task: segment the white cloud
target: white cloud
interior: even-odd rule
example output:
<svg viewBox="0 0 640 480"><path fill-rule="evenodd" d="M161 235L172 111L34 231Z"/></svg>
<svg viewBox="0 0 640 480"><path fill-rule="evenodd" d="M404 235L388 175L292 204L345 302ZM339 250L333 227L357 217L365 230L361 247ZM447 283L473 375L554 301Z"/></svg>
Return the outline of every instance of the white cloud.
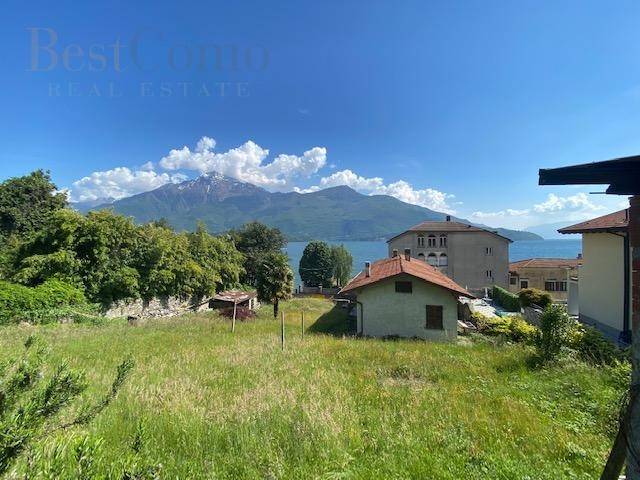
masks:
<svg viewBox="0 0 640 480"><path fill-rule="evenodd" d="M506 209L494 212L488 212L476 211L472 213L472 218L483 219L499 218L510 217L516 217L528 215L531 211L527 209L522 210L512 209Z"/></svg>
<svg viewBox="0 0 640 480"><path fill-rule="evenodd" d="M602 210L604 207L595 204L591 202L586 193L580 193L566 197L561 197L552 193L548 195L547 200L539 204L534 205L533 208L534 212L542 213L564 211L593 211Z"/></svg>
<svg viewBox="0 0 640 480"><path fill-rule="evenodd" d="M346 185L358 191L372 195L387 195L392 196L404 202L421 206L441 212L450 213L455 213L455 211L448 203L448 199L453 198L455 196L431 188L421 189L416 189L410 184L404 180L400 180L386 185L382 177L374 177L368 178L360 176L348 169L334 173L320 180L320 187L311 187L312 189L325 188L342 185Z"/></svg>
<svg viewBox="0 0 640 480"><path fill-rule="evenodd" d="M197 171L203 173L215 171L228 176L273 190L289 190L293 188L292 182L296 179L302 177L309 177L325 166L327 153L324 147L316 147L304 152L302 156L286 154L280 154L271 163L264 163L269 154L269 149L264 149L252 141L248 141L240 146L221 153L213 152L217 142L211 138L203 136L197 143L196 149L192 151L186 146L179 150L171 150L168 155L160 160L160 166L167 170L176 170L181 169Z"/></svg>
<svg viewBox="0 0 640 480"><path fill-rule="evenodd" d="M70 201L92 201L109 198L118 199L130 196L157 188L168 183L178 183L188 178L184 175L163 173L159 174L152 170L141 170L133 171L126 167L118 167L111 170L95 172L73 183L69 195Z"/></svg>

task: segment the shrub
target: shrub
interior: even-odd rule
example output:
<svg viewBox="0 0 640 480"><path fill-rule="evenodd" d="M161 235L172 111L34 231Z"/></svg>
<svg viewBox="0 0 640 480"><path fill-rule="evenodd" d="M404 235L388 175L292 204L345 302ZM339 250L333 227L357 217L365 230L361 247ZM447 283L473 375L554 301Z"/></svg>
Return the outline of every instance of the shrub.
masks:
<svg viewBox="0 0 640 480"><path fill-rule="evenodd" d="M512 312L519 312L521 307L519 297L496 285L494 285L493 290L493 300L499 305L506 310Z"/></svg>
<svg viewBox="0 0 640 480"><path fill-rule="evenodd" d="M534 326L525 321L521 316L513 316L510 318L509 331L509 336L512 341L516 342L529 343L533 342L537 333L538 329Z"/></svg>
<svg viewBox="0 0 640 480"><path fill-rule="evenodd" d="M597 365L611 365L623 359L622 351L604 337L600 331L592 327L586 326L581 326L572 343L573 348L577 351L579 357L585 361Z"/></svg>
<svg viewBox="0 0 640 480"><path fill-rule="evenodd" d="M489 336L503 336L514 342L530 343L534 340L537 330L537 328L529 324L521 316L497 317L488 317L478 313L474 312L472 319L478 329L478 332Z"/></svg>
<svg viewBox="0 0 640 480"><path fill-rule="evenodd" d="M540 324L540 328L535 340L537 350L539 358L544 362L554 361L561 354L563 350L569 347L571 334L574 329L576 322L570 318L564 306L551 304L547 307L541 317Z"/></svg>
<svg viewBox="0 0 640 480"><path fill-rule="evenodd" d="M536 305L544 309L553 302L552 297L547 293L538 289L531 288L522 290L518 294L519 299L522 307L530 307Z"/></svg>
<svg viewBox="0 0 640 480"><path fill-rule="evenodd" d="M21 285L0 281L0 324L17 323L25 317L28 312L45 311L75 305L86 305L86 300L82 291L78 288L60 281L52 279L36 287L26 287Z"/></svg>

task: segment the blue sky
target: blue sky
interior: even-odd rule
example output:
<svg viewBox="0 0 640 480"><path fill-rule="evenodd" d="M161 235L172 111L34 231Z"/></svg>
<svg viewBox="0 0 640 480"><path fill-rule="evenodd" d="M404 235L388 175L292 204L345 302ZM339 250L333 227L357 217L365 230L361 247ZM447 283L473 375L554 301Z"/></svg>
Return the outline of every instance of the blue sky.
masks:
<svg viewBox="0 0 640 480"><path fill-rule="evenodd" d="M273 190L308 190L346 183L364 193L383 193L495 226L519 227L587 218L622 208L625 198L585 194L599 187L537 187L537 169L640 154L640 40L637 35L640 7L639 2L483 2L276 2L134 2L110 2L110 6L83 5L78 2L9 2L4 7L0 36L4 45L1 103L5 120L0 136L3 145L1 179L26 173L37 168L49 169L59 188L69 188L74 200L130 195L215 168Z"/></svg>

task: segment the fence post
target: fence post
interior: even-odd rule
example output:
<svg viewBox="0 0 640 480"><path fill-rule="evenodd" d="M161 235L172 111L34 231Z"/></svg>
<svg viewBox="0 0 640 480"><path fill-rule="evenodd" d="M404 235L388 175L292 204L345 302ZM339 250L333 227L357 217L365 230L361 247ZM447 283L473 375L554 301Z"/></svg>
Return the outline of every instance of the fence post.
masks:
<svg viewBox="0 0 640 480"><path fill-rule="evenodd" d="M284 310L281 314L281 348L284 352L285 348L285 315Z"/></svg>
<svg viewBox="0 0 640 480"><path fill-rule="evenodd" d="M305 324L304 311L302 311L301 316L301 338L304 339L305 328Z"/></svg>
<svg viewBox="0 0 640 480"><path fill-rule="evenodd" d="M237 304L234 302L233 312L232 323L232 333L236 332L235 331L236 319L236 308Z"/></svg>

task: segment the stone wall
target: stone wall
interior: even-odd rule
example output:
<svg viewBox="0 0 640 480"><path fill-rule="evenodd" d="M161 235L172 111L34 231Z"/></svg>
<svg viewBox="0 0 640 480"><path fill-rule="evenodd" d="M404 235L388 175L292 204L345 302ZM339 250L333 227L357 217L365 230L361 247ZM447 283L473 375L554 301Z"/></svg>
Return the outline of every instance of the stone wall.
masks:
<svg viewBox="0 0 640 480"><path fill-rule="evenodd" d="M150 300L146 300L138 299L130 301L120 301L113 304L107 309L104 315L108 318L133 316L136 317L170 317L179 315L190 311L199 310L201 306L197 303L194 304L190 299L183 299L176 297L164 297L162 298L154 298ZM204 304L208 307L208 303Z"/></svg>

